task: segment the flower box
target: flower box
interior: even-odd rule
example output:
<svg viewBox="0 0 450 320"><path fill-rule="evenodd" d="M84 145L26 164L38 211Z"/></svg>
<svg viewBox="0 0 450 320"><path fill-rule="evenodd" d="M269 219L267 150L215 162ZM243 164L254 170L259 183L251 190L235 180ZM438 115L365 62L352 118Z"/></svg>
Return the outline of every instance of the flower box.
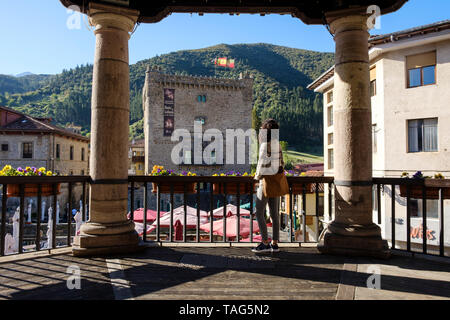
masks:
<svg viewBox="0 0 450 320"><path fill-rule="evenodd" d="M416 199L422 199L423 197L423 187L421 186L411 186L410 189L410 197ZM439 188L431 187L427 187L426 190L426 198L429 199L439 199ZM444 186L442 189L442 195L443 199L450 199L450 188L446 188ZM407 185L400 185L400 196L405 197L407 197Z"/></svg>
<svg viewBox="0 0 450 320"><path fill-rule="evenodd" d="M238 193L238 183L227 183L226 186L226 194L229 195L237 195ZM248 194L251 192L251 188L252 184L250 183L239 183L239 194L243 195L244 194ZM224 183L213 183L213 194L225 194L225 188ZM255 187L252 191L252 193L255 193Z"/></svg>
<svg viewBox="0 0 450 320"><path fill-rule="evenodd" d="M305 193L308 194L312 194L316 192L316 184L314 183L304 183L306 184L300 183L292 183L291 186L292 194L295 195L303 194L303 186L305 186ZM319 183L318 185L319 189L319 193L322 193L324 189L323 184L324 183Z"/></svg>
<svg viewBox="0 0 450 320"><path fill-rule="evenodd" d="M24 196L27 197L31 197L38 196L38 184L24 184ZM19 197L20 195L20 185L18 184L8 184L7 187L7 196L10 197ZM49 196L53 195L53 184L47 183L45 183L41 185L41 195L44 196ZM61 188L60 183L56 184L56 194L60 194L61 190Z"/></svg>
<svg viewBox="0 0 450 320"><path fill-rule="evenodd" d="M173 182L175 183L160 183L160 193L166 193L170 194L171 192L171 185L173 185L173 193L176 194L184 194L184 185L186 185L186 193L188 194L192 194L196 192L195 183L194 183ZM152 191L153 193L157 193L157 183L152 183Z"/></svg>

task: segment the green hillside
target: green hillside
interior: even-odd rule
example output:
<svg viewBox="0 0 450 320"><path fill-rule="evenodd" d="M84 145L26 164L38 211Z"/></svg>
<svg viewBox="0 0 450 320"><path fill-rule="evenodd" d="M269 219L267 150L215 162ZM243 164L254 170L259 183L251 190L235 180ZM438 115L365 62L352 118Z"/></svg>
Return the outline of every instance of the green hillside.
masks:
<svg viewBox="0 0 450 320"><path fill-rule="evenodd" d="M322 53L267 44L247 44L229 45L221 44L216 46L195 50L184 50L158 56L130 65L130 136L139 138L143 136L142 123L142 98L141 94L147 66L160 66L165 73L238 78L240 72L250 72L254 77L254 107L259 118L273 117L279 121L282 127L281 139L288 141L290 146L315 145L322 142L322 112L321 97L304 88L333 64L334 55L330 53ZM37 78L31 75L19 78L0 76L0 105L5 105L35 116L52 117L57 124L64 125L74 123L83 127L83 132L87 134L90 127L90 113L92 65L82 65L70 70L64 70L61 74ZM218 57L226 57L235 59L235 69L216 67L211 61Z"/></svg>

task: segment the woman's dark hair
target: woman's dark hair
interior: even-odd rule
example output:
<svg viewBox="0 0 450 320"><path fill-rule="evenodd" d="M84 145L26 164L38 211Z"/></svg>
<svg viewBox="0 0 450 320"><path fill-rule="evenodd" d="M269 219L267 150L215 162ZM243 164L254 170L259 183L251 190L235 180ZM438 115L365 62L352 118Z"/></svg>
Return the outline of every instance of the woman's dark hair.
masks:
<svg viewBox="0 0 450 320"><path fill-rule="evenodd" d="M261 126L261 129L266 129L267 131L267 142L270 143L271 139L271 130L274 129L279 129L279 125L276 121L276 120L270 118L265 120L264 120ZM261 143L265 141L262 141L262 136L260 133L260 139ZM260 132L261 134L261 131Z"/></svg>

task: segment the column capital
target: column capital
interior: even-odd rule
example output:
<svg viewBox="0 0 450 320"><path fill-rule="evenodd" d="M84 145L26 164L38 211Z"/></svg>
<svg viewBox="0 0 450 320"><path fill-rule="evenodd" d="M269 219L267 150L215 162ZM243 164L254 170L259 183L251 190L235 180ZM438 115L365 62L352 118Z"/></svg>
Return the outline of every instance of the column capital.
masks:
<svg viewBox="0 0 450 320"><path fill-rule="evenodd" d="M369 28L367 23L370 17L370 15L364 12L358 11L357 12L344 14L342 13L338 14L334 12L326 14L326 19L329 24L330 28L330 32L335 35L341 32L355 30L368 32Z"/></svg>
<svg viewBox="0 0 450 320"><path fill-rule="evenodd" d="M96 27L95 32L99 31L103 29L118 29L127 32L132 32L137 21L139 16L139 11L130 9L107 5L95 3L90 2L88 11L89 21L90 25Z"/></svg>

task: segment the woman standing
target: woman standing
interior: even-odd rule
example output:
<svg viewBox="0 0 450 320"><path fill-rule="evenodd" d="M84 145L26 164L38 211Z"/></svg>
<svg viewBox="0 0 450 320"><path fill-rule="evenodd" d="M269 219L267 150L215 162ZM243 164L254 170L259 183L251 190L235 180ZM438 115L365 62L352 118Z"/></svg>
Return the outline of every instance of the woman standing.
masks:
<svg viewBox="0 0 450 320"><path fill-rule="evenodd" d="M279 238L279 197L269 198L264 195L264 186L263 175L272 175L284 172L284 165L282 151L278 139L278 135L272 140L275 132L272 130L279 130L279 124L273 119L267 119L262 124L259 136L260 147L259 152L259 156L255 178L259 183L255 208L258 223L262 238L262 242L255 248L251 250L256 253L271 252L279 252L278 244ZM269 206L269 210L272 221L272 243L269 242L266 222L265 217L265 210L267 203ZM272 154L273 149L276 154ZM279 150L278 154L275 150Z"/></svg>

